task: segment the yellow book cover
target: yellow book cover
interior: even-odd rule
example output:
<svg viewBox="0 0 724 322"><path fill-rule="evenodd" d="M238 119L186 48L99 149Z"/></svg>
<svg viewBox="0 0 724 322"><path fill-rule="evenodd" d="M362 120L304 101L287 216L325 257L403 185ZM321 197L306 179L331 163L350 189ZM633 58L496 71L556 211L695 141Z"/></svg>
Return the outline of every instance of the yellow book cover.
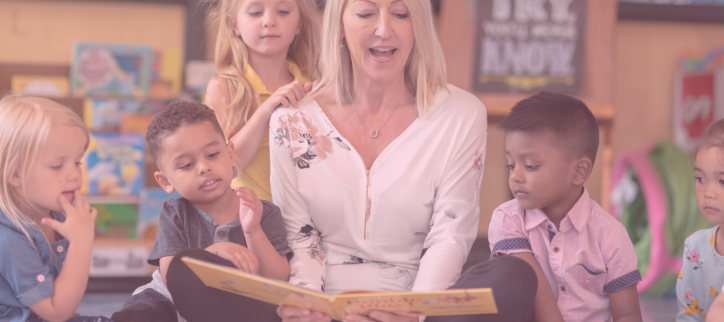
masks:
<svg viewBox="0 0 724 322"><path fill-rule="evenodd" d="M16 93L20 93L27 95L49 97L65 97L68 95L69 83L68 77L56 76L21 75L13 75L11 78L11 90Z"/></svg>
<svg viewBox="0 0 724 322"><path fill-rule="evenodd" d="M187 257L181 258L206 286L222 290L273 304L289 305L327 313L337 320L343 320L345 315L351 313L366 315L375 310L385 311L404 316L433 316L444 315L497 314L497 308L490 288L448 290L436 292L421 292L401 291L397 292L351 291L330 295L310 290L283 282L245 273L230 267L210 263Z"/></svg>

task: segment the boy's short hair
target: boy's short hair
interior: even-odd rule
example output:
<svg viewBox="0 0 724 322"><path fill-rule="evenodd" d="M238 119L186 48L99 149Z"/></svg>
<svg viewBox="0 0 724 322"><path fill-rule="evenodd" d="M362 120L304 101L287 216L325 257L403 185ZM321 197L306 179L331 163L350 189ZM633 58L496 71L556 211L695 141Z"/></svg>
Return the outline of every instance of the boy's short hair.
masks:
<svg viewBox="0 0 724 322"><path fill-rule="evenodd" d="M694 152L695 158L699 151L707 149L713 147L720 148L724 148L724 119L715 122L709 126L703 134L698 143Z"/></svg>
<svg viewBox="0 0 724 322"><path fill-rule="evenodd" d="M168 137L184 126L192 125L207 121L211 123L217 133L224 139L223 131L217 119L214 111L205 105L194 101L177 101L169 104L154 118L148 128L145 138L146 143L155 162L160 169L159 156L163 151L162 142Z"/></svg>
<svg viewBox="0 0 724 322"><path fill-rule="evenodd" d="M512 109L508 116L498 125L499 129L505 132L523 131L528 132L551 131L558 142L562 143L566 150L573 155L585 155L595 162L599 141L599 130L595 118L592 113L582 101L567 95L548 92L542 92L518 102Z"/></svg>

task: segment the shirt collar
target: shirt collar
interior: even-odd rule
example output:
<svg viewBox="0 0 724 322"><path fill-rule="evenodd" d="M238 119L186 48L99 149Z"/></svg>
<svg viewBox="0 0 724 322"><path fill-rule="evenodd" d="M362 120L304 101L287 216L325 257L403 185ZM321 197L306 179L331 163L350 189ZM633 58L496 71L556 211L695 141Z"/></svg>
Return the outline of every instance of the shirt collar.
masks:
<svg viewBox="0 0 724 322"><path fill-rule="evenodd" d="M590 198L587 189L584 187L581 195L578 200L566 215L572 223L576 230L580 232L584 229L590 216ZM525 210L525 226L526 230L530 230L547 221L548 218L541 209Z"/></svg>
<svg viewBox="0 0 724 322"><path fill-rule="evenodd" d="M541 209L534 209L530 210L525 210L525 226L526 230L531 230L541 224L547 221L548 217L543 213Z"/></svg>
<svg viewBox="0 0 724 322"><path fill-rule="evenodd" d="M571 221L573 225L579 233L585 229L588 220L590 216L590 199L589 194L585 186L581 195L579 199L576 203L568 213L567 216Z"/></svg>
<svg viewBox="0 0 724 322"><path fill-rule="evenodd" d="M226 226L231 227L240 226L240 220L238 217L230 222L223 225L221 225L217 224L213 218L207 213L203 210L195 205L193 205L194 209L206 220L214 226Z"/></svg>
<svg viewBox="0 0 724 322"><path fill-rule="evenodd" d="M245 76L252 86L258 95L271 95L272 93L268 91L256 72L255 72L251 66L247 64L245 67ZM293 77L295 81L308 82L307 78L303 76L299 68L294 62L287 60L286 63L286 68Z"/></svg>

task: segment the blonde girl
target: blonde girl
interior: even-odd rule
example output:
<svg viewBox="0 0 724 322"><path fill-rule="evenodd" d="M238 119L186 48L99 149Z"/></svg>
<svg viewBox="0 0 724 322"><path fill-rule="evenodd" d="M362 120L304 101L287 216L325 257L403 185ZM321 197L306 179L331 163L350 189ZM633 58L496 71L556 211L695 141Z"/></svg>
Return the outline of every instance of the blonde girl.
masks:
<svg viewBox="0 0 724 322"><path fill-rule="evenodd" d="M4 321L111 321L106 318L73 316L87 285L94 233L94 224L97 212L79 192L82 182L80 163L89 142L89 132L79 117L67 108L46 99L29 97L7 96L0 101L0 225L0 314Z"/></svg>
<svg viewBox="0 0 724 322"><path fill-rule="evenodd" d="M271 113L279 106L296 106L311 88L308 79L316 74L316 65L319 29L316 17L316 7L313 0L220 0L213 17L218 26L215 50L215 63L218 74L208 84L205 104L215 110L227 138L235 145L238 174L232 185L252 188L260 199L271 200L268 130Z"/></svg>

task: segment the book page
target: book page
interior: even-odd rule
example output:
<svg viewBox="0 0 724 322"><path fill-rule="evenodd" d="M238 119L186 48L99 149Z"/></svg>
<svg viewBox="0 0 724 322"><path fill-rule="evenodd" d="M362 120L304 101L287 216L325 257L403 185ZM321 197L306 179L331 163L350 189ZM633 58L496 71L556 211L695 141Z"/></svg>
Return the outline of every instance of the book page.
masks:
<svg viewBox="0 0 724 322"><path fill-rule="evenodd" d="M372 311L379 310L405 316L424 316L486 314L497 314L497 308L490 288L481 288L479 289L467 289L449 290L437 292L383 292L351 291L338 294L333 297L336 305L341 307L345 313L356 313L362 315L367 315Z"/></svg>
<svg viewBox="0 0 724 322"><path fill-rule="evenodd" d="M210 263L187 257L181 258L189 267L203 282L207 286L277 305L289 305L326 313L338 319L343 319L344 315L339 309L335 309L331 301L331 297L327 295L283 282L245 273L230 267Z"/></svg>
<svg viewBox="0 0 724 322"><path fill-rule="evenodd" d="M245 273L230 267L210 263L187 257L181 258L189 267L207 286L269 303L294 306L327 313L337 320L343 320L346 314L351 313L366 315L375 310L391 312L398 315L411 316L461 315L478 314L497 314L497 308L490 288L450 290L435 292L407 292L350 291L331 296L279 281Z"/></svg>

